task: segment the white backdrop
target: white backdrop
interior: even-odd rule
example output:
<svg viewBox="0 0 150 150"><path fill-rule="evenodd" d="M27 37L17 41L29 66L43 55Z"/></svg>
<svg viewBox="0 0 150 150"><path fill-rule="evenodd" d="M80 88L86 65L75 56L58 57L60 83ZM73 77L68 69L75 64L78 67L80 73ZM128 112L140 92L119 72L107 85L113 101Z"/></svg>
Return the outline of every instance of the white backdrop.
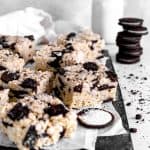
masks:
<svg viewBox="0 0 150 150"><path fill-rule="evenodd" d="M144 19L144 23L146 27L148 27L150 33L150 0L126 0L125 12L124 15L127 16L139 17ZM143 37L145 43L150 43L148 42L150 39L150 34L147 36Z"/></svg>
<svg viewBox="0 0 150 150"><path fill-rule="evenodd" d="M78 0L0 0L0 7L1 5L0 14L2 14L7 13L13 10L19 9L27 7L32 6L39 8L41 8L48 12L51 12L52 2L53 4L57 1L61 1L60 2L64 1L64 5L63 3L62 6L65 7L66 3L70 1L71 1L72 5L72 8L69 9L72 10L74 2L75 1L80 1ZM125 13L125 15L137 16L140 17L144 18L143 17L147 19L147 16L150 15L150 10L149 12L150 4L150 0L125 0L126 4ZM81 3L84 0L80 0ZM150 24L150 20L149 18L149 22ZM115 2L115 0L114 0L114 4ZM76 6L77 8L77 5Z"/></svg>
<svg viewBox="0 0 150 150"><path fill-rule="evenodd" d="M69 12L78 11L81 9L87 11L88 11L89 8L90 10L91 0L0 0L0 4L1 8L0 11L0 15L13 11L13 10L22 9L30 6L38 8L43 9L48 12L53 14L54 18L54 19L58 19L63 16L61 14L65 12L63 11L67 11L64 13L67 13L71 15L72 13ZM145 20L145 24L150 30L150 0L125 0L126 6L125 4L125 9L124 16L133 16L142 18ZM85 22L86 22L88 25L90 20L86 17L87 18ZM58 10L57 7L59 4L59 8L64 8ZM68 10L64 9L67 5L70 6L66 9ZM85 6L82 4L81 3L87 4ZM114 4L115 2L117 0L114 0ZM81 19L82 21L82 16ZM60 4L61 2L61 6ZM98 19L100 19L99 17ZM147 37L146 39L148 39ZM117 6L117 3L116 4ZM79 16L80 18L80 15ZM149 37L150 39L150 36Z"/></svg>

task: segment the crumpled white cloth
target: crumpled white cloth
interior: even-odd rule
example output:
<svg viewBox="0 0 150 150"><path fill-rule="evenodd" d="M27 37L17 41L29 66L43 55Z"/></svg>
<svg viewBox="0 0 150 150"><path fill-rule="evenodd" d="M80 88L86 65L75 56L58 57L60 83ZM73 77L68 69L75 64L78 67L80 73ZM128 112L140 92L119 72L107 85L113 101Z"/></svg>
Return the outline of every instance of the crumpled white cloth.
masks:
<svg viewBox="0 0 150 150"><path fill-rule="evenodd" d="M70 21L62 20L58 20L54 22L50 14L47 13L42 10L29 7L24 10L21 10L10 13L0 17L0 34L13 35L34 35L35 38L38 43L42 37L46 37L49 40L53 39L60 33L64 33L72 31L78 31L85 27L73 23ZM71 139L64 139L62 140L57 144L48 148L51 150L68 150L79 149L84 148L90 150L94 149L94 147L97 136L103 135L104 136L116 135L126 133L125 129L123 128L121 119L117 111L116 111L111 103L108 103L103 106L105 109L111 111L115 116L115 120L112 126L101 130L87 129L79 125L78 129L75 133L74 137ZM0 134L0 145L7 146L15 146L8 139L8 138L1 133ZM104 60L104 64L105 62L107 60Z"/></svg>
<svg viewBox="0 0 150 150"><path fill-rule="evenodd" d="M56 34L54 30L54 24L51 15L50 15L42 10L29 7L23 10L20 10L4 15L0 17L0 34L13 35L34 35L36 40L45 35L47 36L49 35L52 37L56 36Z"/></svg>
<svg viewBox="0 0 150 150"><path fill-rule="evenodd" d="M9 35L34 35L36 41L39 42L40 42L41 38L45 37L49 41L54 39L58 33L65 33L73 31L78 31L82 29L82 27L78 25L76 25L69 21L63 20L59 20L55 21L53 20L51 15L47 13L42 10L30 7L20 10L6 14L7 15L0 16L0 34Z"/></svg>

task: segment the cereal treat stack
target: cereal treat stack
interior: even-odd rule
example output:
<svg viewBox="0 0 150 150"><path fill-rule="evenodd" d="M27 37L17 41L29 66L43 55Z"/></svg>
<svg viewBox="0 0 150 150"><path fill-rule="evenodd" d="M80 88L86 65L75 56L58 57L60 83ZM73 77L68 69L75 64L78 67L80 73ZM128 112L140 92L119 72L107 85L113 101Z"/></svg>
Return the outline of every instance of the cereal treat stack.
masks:
<svg viewBox="0 0 150 150"><path fill-rule="evenodd" d="M95 106L96 104L111 100L115 100L116 91L117 83L117 79L115 74L108 70L106 70L106 67L102 65L103 64L99 65L97 63L93 62L84 62L86 63L65 67L60 69L56 75L56 86L57 88L55 90L59 97L61 97L63 101L68 107L73 108L81 108L85 106Z"/></svg>
<svg viewBox="0 0 150 150"><path fill-rule="evenodd" d="M19 98L25 97L23 96L27 95L32 95L44 93L48 93L51 91L52 87L53 74L52 72L44 71L46 72L36 71L32 70L28 68L24 68L21 72L12 72L8 70L3 71L0 76L0 86L4 88L9 88L10 90L9 96Z"/></svg>
<svg viewBox="0 0 150 150"><path fill-rule="evenodd" d="M28 61L32 59L35 54L35 49L34 40L33 36L0 36L0 131L7 135L12 142L14 142L19 150L40 150L45 146L49 146L55 143L63 137L71 138L76 129L77 125L76 114L72 110L67 108L57 97L52 96L53 80L54 82L55 75L47 66L43 67L43 64L38 70L34 70L34 66L30 68L26 65ZM53 42L52 46L47 46L43 47L43 51L48 49L53 51L57 50L59 46L54 43ZM36 62L43 62L44 59L47 65L46 57L48 53L45 52L42 56L45 57L42 61L38 59ZM61 47L60 50L61 50L65 47ZM52 60L53 58L53 53L49 53L52 54Z"/></svg>
<svg viewBox="0 0 150 150"><path fill-rule="evenodd" d="M20 150L38 150L43 148L43 146L48 146L52 144L55 144L60 138L65 137L71 137L76 128L77 124L76 120L76 116L72 111L68 110L60 100L55 97L44 94L40 95L34 96L29 96L23 99L20 99L19 102L6 103L2 106L0 106L0 115L1 125L0 125L3 132L8 136L10 140L14 142Z"/></svg>
<svg viewBox="0 0 150 150"><path fill-rule="evenodd" d="M64 47L65 46L61 45L59 46L54 43L50 43L52 44L42 46L40 50L37 51L35 56L33 58L35 62L35 69L38 70L43 70L41 71L49 70L53 71L57 68L61 66L60 65L59 62L62 56Z"/></svg>
<svg viewBox="0 0 150 150"><path fill-rule="evenodd" d="M106 101L115 100L117 85L117 79L116 75L107 69L106 65L98 60L105 57L103 51L104 45L104 40L99 35L89 31L84 31L77 33L73 32L65 35L61 35L53 42L48 45L42 46L39 51L35 51L34 39L33 36L0 36L0 43L1 47L0 54L0 128L3 133L7 135L12 142L14 142L19 150L42 150L43 148L54 144L63 137L71 138L77 127L76 113L71 109L74 108L80 109L80 108L93 106ZM28 62L32 59L34 60L34 65L33 63L29 69Z"/></svg>
<svg viewBox="0 0 150 150"><path fill-rule="evenodd" d="M85 42L87 46L85 46L90 48L88 53L93 52L93 56L97 57L97 56L99 52L100 51L104 48L105 44L104 40L101 38L99 34L93 33L93 32L89 30L84 30L86 31L82 31L77 34L78 33L72 32L66 35L60 35L57 40L57 44L60 45L62 44L63 45L70 43L72 43L75 47L80 48L79 46L80 45L80 44ZM78 42L79 44L78 46Z"/></svg>
<svg viewBox="0 0 150 150"><path fill-rule="evenodd" d="M8 87L9 87L11 92L16 96L21 96L21 93L24 94L32 95L44 93L50 93L50 92L52 88L53 73L52 72L44 71L46 72L36 71L24 68L24 70L19 74L17 79L15 80L13 80L8 83Z"/></svg>
<svg viewBox="0 0 150 150"><path fill-rule="evenodd" d="M17 53L20 57L24 58L25 62L26 62L31 59L32 59L32 58L35 53L35 48L34 37L32 35L21 37L23 36L7 36L1 35L0 38L0 48L3 49L8 49L15 53Z"/></svg>
<svg viewBox="0 0 150 150"><path fill-rule="evenodd" d="M90 31L82 31L84 32L75 33L73 32L66 35L60 35L55 42L41 48L41 50L37 51L34 57L35 62L35 66L37 70L51 70L55 71L56 77L54 83L54 92L68 107L73 108L81 108L85 106L93 106L101 102L109 100L115 100L115 97L117 85L117 81L116 76L108 70L106 66L99 62L99 59L104 57L103 55L104 41L99 35L94 33Z"/></svg>
<svg viewBox="0 0 150 150"><path fill-rule="evenodd" d="M42 49L36 52L36 55L34 56L35 64L37 70L54 70L61 67L68 66L80 63L83 63L87 61L88 60L94 60L98 57L102 56L101 50L104 48L104 40L97 34L95 34L89 31L85 31L78 34L76 33L72 33L65 35L63 35L59 36L56 42L51 44L47 46L42 47Z"/></svg>
<svg viewBox="0 0 150 150"><path fill-rule="evenodd" d="M8 81L17 79L19 72L22 71L25 64L25 62L23 58L20 58L18 54L14 54L13 52L8 50L9 49L3 49L1 50L0 51L0 90L1 88L3 89L8 88Z"/></svg>

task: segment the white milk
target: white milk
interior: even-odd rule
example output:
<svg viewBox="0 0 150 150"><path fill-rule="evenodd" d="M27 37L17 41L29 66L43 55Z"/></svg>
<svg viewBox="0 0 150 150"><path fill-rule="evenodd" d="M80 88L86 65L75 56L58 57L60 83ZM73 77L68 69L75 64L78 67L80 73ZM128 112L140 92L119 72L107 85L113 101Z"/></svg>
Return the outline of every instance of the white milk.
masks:
<svg viewBox="0 0 150 150"><path fill-rule="evenodd" d="M118 24L118 19L122 17L123 17L124 7L124 0L93 0L93 14L92 19L93 17L92 23L92 27L94 31L100 34L105 39L106 43L115 43L116 36L118 31L122 29L121 28Z"/></svg>

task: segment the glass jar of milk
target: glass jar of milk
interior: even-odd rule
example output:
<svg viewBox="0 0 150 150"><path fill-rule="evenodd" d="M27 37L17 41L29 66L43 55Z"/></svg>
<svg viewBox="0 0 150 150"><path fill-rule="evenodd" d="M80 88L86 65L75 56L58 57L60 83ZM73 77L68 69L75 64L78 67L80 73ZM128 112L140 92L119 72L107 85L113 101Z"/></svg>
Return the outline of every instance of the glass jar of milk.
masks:
<svg viewBox="0 0 150 150"><path fill-rule="evenodd" d="M124 7L124 0L93 0L93 5L92 22L92 27L94 31L98 33L105 39L106 43L115 43L116 36L118 31L119 31L121 27L118 24L118 19L122 17L123 17Z"/></svg>

